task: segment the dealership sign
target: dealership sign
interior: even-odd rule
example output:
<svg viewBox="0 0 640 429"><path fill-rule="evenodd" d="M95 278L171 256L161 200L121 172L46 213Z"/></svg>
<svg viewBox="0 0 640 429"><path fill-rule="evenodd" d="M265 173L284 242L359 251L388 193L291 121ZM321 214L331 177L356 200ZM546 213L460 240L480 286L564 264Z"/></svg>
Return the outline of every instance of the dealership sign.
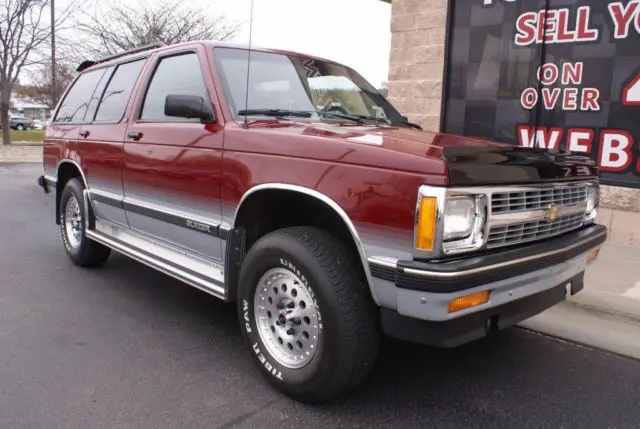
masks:
<svg viewBox="0 0 640 429"><path fill-rule="evenodd" d="M445 131L544 149L563 149L591 154L601 167L603 183L640 188L640 1L570 0L454 0L452 9L444 125Z"/></svg>

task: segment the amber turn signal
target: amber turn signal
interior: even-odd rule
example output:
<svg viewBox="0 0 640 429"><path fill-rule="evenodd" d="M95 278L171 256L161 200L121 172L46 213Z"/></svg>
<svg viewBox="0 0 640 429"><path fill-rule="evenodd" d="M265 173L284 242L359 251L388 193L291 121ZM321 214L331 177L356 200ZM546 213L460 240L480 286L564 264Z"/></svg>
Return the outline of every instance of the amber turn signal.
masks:
<svg viewBox="0 0 640 429"><path fill-rule="evenodd" d="M417 242L416 244L417 248L428 251L432 251L434 247L436 224L436 214L437 202L436 198L423 197L420 203L419 217L418 221Z"/></svg>
<svg viewBox="0 0 640 429"><path fill-rule="evenodd" d="M591 252L590 252L587 257L587 264L588 264L593 261L598 257L599 251L600 250L596 250Z"/></svg>
<svg viewBox="0 0 640 429"><path fill-rule="evenodd" d="M465 296L454 299L450 302L448 308L448 312L451 313L459 311L487 303L489 299L489 290L480 292Z"/></svg>

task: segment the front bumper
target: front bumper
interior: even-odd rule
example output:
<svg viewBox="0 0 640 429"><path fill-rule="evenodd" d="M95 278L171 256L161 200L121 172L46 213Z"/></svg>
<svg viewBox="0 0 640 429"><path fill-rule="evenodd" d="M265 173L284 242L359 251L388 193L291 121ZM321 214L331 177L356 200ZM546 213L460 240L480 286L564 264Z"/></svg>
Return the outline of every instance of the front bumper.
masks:
<svg viewBox="0 0 640 429"><path fill-rule="evenodd" d="M602 245L606 239L606 227L593 225L556 238L525 246L448 262L399 261L394 264L384 263L378 264L370 260L372 273L378 283L378 295L393 296L393 300L387 300L391 305L382 304L381 317L383 330L390 336L435 346L452 347L480 338L492 330L511 326L556 304L565 298L567 284L571 284L571 293L575 294L581 289L588 255ZM490 291L489 301L484 304L450 314L447 307L453 299L486 290Z"/></svg>

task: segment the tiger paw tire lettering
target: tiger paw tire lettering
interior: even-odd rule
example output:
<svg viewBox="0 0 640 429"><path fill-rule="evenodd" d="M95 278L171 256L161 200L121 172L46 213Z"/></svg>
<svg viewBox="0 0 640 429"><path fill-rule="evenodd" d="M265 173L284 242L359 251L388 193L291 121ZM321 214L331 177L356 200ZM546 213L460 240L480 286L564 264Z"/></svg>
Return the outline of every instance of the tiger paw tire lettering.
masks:
<svg viewBox="0 0 640 429"><path fill-rule="evenodd" d="M87 267L98 266L102 265L108 258L110 254L111 249L86 237L85 232L86 218L87 214L83 202L83 186L79 179L73 178L68 181L61 196L59 213L61 237L68 255L74 264Z"/></svg>
<svg viewBox="0 0 640 429"><path fill-rule="evenodd" d="M369 294L365 280L355 258L340 241L324 231L310 227L293 227L275 231L259 239L250 249L243 262L240 277L237 303L241 328L246 343L260 371L270 383L283 393L297 400L312 403L321 402L339 395L353 388L366 377L374 364L379 345L376 308Z"/></svg>

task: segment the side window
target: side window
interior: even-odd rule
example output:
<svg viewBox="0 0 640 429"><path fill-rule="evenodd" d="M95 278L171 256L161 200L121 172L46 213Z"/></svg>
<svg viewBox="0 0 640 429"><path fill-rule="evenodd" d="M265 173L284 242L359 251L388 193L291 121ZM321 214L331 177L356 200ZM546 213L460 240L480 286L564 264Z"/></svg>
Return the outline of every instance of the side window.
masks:
<svg viewBox="0 0 640 429"><path fill-rule="evenodd" d="M123 116L132 91L138 78L146 59L119 65L109 83L100 103L95 120L97 122L119 122Z"/></svg>
<svg viewBox="0 0 640 429"><path fill-rule="evenodd" d="M156 122L195 122L187 119L164 116L165 99L167 95L195 95L203 97L206 103L210 103L208 95L202 74L200 63L196 54L189 53L170 57L163 58L157 66L147 90L140 117L141 121Z"/></svg>
<svg viewBox="0 0 640 429"><path fill-rule="evenodd" d="M103 92L113 72L114 67L112 66L105 69L105 71L97 85L90 99L86 113L84 116L84 122L91 122L95 114Z"/></svg>
<svg viewBox="0 0 640 429"><path fill-rule="evenodd" d="M83 121L89 105L91 97L97 85L105 72L104 68L87 72L79 76L62 102L53 122L61 122L74 123Z"/></svg>

